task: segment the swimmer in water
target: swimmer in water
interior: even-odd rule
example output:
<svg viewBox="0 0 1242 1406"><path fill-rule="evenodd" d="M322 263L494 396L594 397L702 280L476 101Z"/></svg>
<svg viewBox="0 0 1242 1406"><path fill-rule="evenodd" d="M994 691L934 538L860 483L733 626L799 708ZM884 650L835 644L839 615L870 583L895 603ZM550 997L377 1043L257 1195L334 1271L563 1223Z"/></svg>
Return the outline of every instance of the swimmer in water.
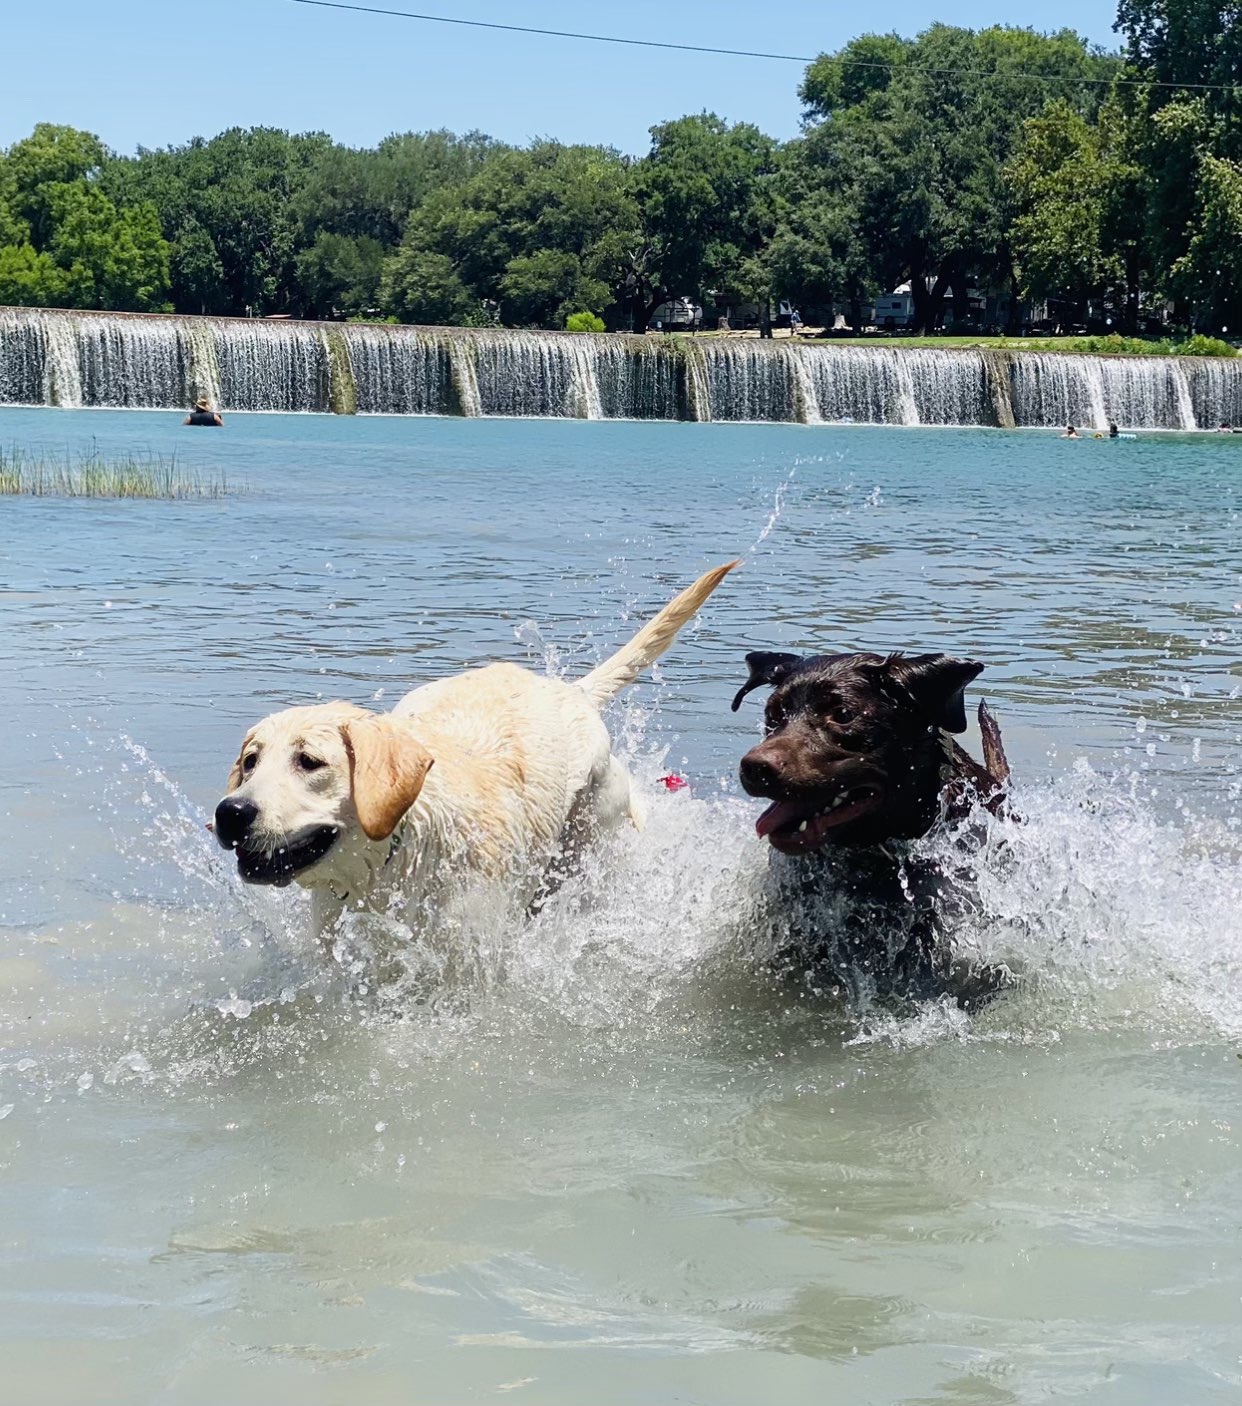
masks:
<svg viewBox="0 0 1242 1406"><path fill-rule="evenodd" d="M1080 437L1074 425L1070 423L1061 437L1065 439L1077 439Z"/></svg>
<svg viewBox="0 0 1242 1406"><path fill-rule="evenodd" d="M223 421L219 413L213 410L207 398L203 396L198 398L190 414L183 423L187 425L200 426L223 426Z"/></svg>
<svg viewBox="0 0 1242 1406"><path fill-rule="evenodd" d="M1119 438L1119 432L1118 427L1115 422L1110 422L1108 428L1108 439L1115 439Z"/></svg>

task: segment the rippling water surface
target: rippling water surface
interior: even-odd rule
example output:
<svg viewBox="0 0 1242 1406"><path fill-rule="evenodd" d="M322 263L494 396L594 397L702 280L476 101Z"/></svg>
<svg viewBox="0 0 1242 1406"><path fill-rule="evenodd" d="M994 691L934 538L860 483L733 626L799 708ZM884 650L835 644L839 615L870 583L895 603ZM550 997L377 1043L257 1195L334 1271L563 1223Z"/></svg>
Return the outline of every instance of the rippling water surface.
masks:
<svg viewBox="0 0 1242 1406"><path fill-rule="evenodd" d="M206 436L154 414L1 410L0 444L176 451L190 470L226 474L248 492L201 504L0 499L0 678L6 726L0 883L0 1397L22 1403L578 1403L936 1402L990 1406L1068 1398L1136 1406L1237 1401L1242 1378L1242 890L1239 821L1242 440L1206 436L1068 443L1040 434L805 427L243 417ZM742 552L747 562L612 722L651 796L649 829L623 837L524 929L484 924L448 971L405 934L413 981L377 985L365 959L328 967L307 944L298 895L243 890L202 827L248 723L284 703L340 696L385 708L413 684L496 657L579 673L705 564ZM943 648L978 658L1017 772L1023 823L994 834L974 867L979 902L958 940L1021 967L1022 986L973 1020L933 1006L913 1018L856 1020L794 996L765 977L744 920L764 859L733 769L757 726L758 702L729 713L746 648ZM672 767L693 784L670 796L656 782Z"/></svg>

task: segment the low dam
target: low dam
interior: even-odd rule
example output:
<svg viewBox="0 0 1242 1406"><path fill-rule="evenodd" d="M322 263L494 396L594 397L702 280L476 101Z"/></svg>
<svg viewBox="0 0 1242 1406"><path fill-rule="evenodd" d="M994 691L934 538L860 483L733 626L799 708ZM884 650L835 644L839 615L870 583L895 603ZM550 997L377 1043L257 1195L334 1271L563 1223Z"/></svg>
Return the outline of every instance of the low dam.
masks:
<svg viewBox="0 0 1242 1406"><path fill-rule="evenodd" d="M1089 356L1033 351L930 349L770 341L247 320L0 308L0 404L183 409L201 394L226 411L260 411L826 423L839 420L896 425L1079 426L1190 430L1242 423L1242 359Z"/></svg>

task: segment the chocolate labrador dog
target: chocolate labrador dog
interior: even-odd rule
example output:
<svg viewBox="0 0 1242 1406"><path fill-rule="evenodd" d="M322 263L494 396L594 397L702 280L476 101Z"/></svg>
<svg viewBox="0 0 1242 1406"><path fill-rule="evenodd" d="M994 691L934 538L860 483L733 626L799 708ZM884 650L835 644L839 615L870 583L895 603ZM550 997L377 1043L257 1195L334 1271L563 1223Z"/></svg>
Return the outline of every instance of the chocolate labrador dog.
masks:
<svg viewBox="0 0 1242 1406"><path fill-rule="evenodd" d="M944 926L947 905L953 900L945 874L930 857L909 853L907 842L924 837L939 823L965 819L978 804L997 814L1005 804L1009 769L997 724L984 703L978 708L985 761L978 763L952 738L966 729L964 690L984 666L938 653L914 656L863 653L817 656L761 652L746 655L749 677L732 702L734 712L751 691L769 685L764 739L741 759L740 780L747 793L771 802L757 820L757 832L776 851L770 871L789 926L780 961L816 985L838 990L856 1004L932 999L951 993L964 1008L982 1004L1006 982L1003 971L955 961Z"/></svg>

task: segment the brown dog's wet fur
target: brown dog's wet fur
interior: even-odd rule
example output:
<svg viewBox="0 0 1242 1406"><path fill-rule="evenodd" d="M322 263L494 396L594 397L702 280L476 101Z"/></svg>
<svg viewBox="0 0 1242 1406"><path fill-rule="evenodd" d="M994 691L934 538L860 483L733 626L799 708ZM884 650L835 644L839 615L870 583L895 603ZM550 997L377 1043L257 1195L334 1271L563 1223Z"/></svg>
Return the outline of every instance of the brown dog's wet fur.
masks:
<svg viewBox="0 0 1242 1406"><path fill-rule="evenodd" d="M975 761L951 736L966 730L964 690L984 666L941 654L913 656L863 653L813 657L764 652L747 655L750 677L732 702L735 712L749 691L771 686L765 712L765 737L741 759L740 780L748 794L769 801L756 830L781 856L773 861L783 899L809 912L807 900L826 897L844 901L820 916L834 931L807 931L803 920L787 958L858 999L925 999L951 992L965 1006L980 1004L1002 984L1001 973L988 969L969 972L953 961L942 923L943 877L932 863L903 855L901 842L923 838L941 821L964 818L977 803L996 813L1004 805L1009 769L996 721L983 703L979 712L985 760Z"/></svg>

